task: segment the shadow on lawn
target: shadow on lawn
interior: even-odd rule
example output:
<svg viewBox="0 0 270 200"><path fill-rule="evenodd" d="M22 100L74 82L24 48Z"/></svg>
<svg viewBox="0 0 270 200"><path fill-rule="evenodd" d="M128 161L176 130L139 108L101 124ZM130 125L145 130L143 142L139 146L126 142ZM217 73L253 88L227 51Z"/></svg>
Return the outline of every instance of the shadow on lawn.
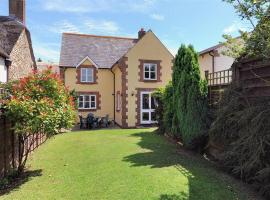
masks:
<svg viewBox="0 0 270 200"><path fill-rule="evenodd" d="M209 163L190 152L178 148L173 144L171 144L162 136L145 132L142 132L131 135L131 137L140 137L138 144L141 148L145 149L145 152L135 154L127 156L122 160L130 162L132 167L147 166L151 166L151 168L158 168L174 166L178 171L188 179L189 189L188 193L181 192L180 190L178 194L162 194L159 198L159 200L204 200L217 199L221 198L218 193L225 193L232 192L227 188L221 188L219 184L219 180L215 178L219 175L214 175L213 169ZM226 195L224 199L228 198L231 200L230 195Z"/></svg>
<svg viewBox="0 0 270 200"><path fill-rule="evenodd" d="M18 177L13 177L11 176L6 178L6 183L0 185L0 196L8 194L11 192L20 188L20 186L29 181L34 177L42 176L42 171L41 169L37 169L39 170L26 171L21 175Z"/></svg>

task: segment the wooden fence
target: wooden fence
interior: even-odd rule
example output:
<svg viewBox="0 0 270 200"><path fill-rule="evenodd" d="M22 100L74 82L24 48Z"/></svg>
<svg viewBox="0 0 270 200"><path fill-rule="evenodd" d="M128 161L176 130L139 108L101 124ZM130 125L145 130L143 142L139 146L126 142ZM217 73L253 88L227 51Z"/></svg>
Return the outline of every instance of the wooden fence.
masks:
<svg viewBox="0 0 270 200"><path fill-rule="evenodd" d="M19 145L20 145L17 137L14 133L11 128L11 125L1 113L0 114L0 178L5 176L14 169L16 169L18 162L19 149ZM46 135L39 133L41 134L29 135L28 137L28 141L34 141L33 145L31 147L31 152L33 151L43 143L44 143L46 139ZM29 148L30 142L27 142L25 148Z"/></svg>
<svg viewBox="0 0 270 200"><path fill-rule="evenodd" d="M212 73L208 73L208 71L206 71L205 76L208 83L208 95L209 105L212 106L213 106L219 102L223 95L225 89L229 86L232 81L232 70L230 69L226 70L224 70Z"/></svg>
<svg viewBox="0 0 270 200"><path fill-rule="evenodd" d="M236 63L232 66L233 72L233 81L237 86L241 87L246 90L246 94L250 97L255 97L253 98L262 97L270 97L270 60L264 59L249 59L247 60L242 60Z"/></svg>

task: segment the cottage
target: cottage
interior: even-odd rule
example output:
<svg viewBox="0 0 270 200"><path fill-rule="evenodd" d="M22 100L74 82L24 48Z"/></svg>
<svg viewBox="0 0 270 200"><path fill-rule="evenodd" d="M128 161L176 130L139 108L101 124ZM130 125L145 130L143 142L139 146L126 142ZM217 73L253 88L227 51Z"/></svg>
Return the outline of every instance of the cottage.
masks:
<svg viewBox="0 0 270 200"><path fill-rule="evenodd" d="M151 97L151 93L157 88L165 86L171 79L173 61L174 57L150 29L147 32L142 29L138 33L138 38L129 38L80 34L68 33L63 33L60 60L60 74L66 84L71 90L75 90L79 96L78 103L78 112L84 116L91 112L98 116L104 116L108 114L120 127L127 128L145 125L150 125L156 122L155 113L155 100Z"/></svg>
<svg viewBox="0 0 270 200"><path fill-rule="evenodd" d="M36 69L35 57L33 52L31 38L30 33L25 24L25 0L9 0L9 16L0 16L0 82L6 82L12 80L18 79L27 75L34 69Z"/></svg>

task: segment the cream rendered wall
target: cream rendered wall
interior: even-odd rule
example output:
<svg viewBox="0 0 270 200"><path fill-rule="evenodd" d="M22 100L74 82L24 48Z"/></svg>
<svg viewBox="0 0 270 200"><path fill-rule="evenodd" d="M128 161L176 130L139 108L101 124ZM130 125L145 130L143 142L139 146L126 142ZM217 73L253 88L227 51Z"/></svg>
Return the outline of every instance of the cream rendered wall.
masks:
<svg viewBox="0 0 270 200"><path fill-rule="evenodd" d="M128 73L127 77L128 81L127 86L128 84L128 92L127 90L128 98L128 118L127 122L129 127L135 126L137 121L136 118L136 88L156 88L163 87L171 80L172 76L173 56L152 32L150 31L126 54L127 60L128 69ZM161 64L162 69L161 70L162 75L161 78L161 82L139 82L139 75L138 77L139 69L139 63L140 65L139 59L160 60L162 61ZM135 95L131 96L133 92Z"/></svg>
<svg viewBox="0 0 270 200"><path fill-rule="evenodd" d="M199 57L198 61L199 60L200 69L201 77L204 78L205 78L205 71L209 71L209 73L212 73L212 57L207 53L208 54L204 54L200 56Z"/></svg>
<svg viewBox="0 0 270 200"><path fill-rule="evenodd" d="M215 71L220 71L230 69L235 60L234 58L223 55L222 56L222 52L226 50L226 47L223 46L217 49L220 56L216 57L215 58Z"/></svg>
<svg viewBox="0 0 270 200"><path fill-rule="evenodd" d="M7 82L7 69L5 65L5 61L4 58L0 57L0 82L5 82L3 83Z"/></svg>
<svg viewBox="0 0 270 200"><path fill-rule="evenodd" d="M100 105L101 109L99 111L99 109L95 111L90 111L95 114L94 115L102 117L106 115L107 114L109 114L110 119L113 119L113 106L114 98L112 94L113 94L113 75L110 69L98 69L98 75L97 84L87 85L79 84L75 83L77 82L76 76L76 68L67 68L65 72L65 85L71 90L75 89L75 91L91 92L91 91L95 92L98 91L101 96L101 100L100 98L101 103ZM92 64L90 61L86 60L82 65L87 65ZM84 117L90 112L80 112Z"/></svg>
<svg viewBox="0 0 270 200"><path fill-rule="evenodd" d="M226 47L222 46L216 49L218 52L219 56L215 56L214 60L215 66L215 72L225 70L230 69L235 59L231 57L226 56L221 53L225 50L226 50ZM201 75L204 79L205 77L205 71L209 70L209 73L212 73L212 58L208 53L204 54L199 56L199 60Z"/></svg>
<svg viewBox="0 0 270 200"><path fill-rule="evenodd" d="M118 66L115 66L113 69L114 74L115 72L115 101L117 104L117 99L116 101L117 95L117 91L120 91L120 95L122 92L122 74ZM120 111L116 111L115 112L115 120L118 125L122 126L122 109L120 105ZM116 106L118 105L115 105L115 110L116 110Z"/></svg>

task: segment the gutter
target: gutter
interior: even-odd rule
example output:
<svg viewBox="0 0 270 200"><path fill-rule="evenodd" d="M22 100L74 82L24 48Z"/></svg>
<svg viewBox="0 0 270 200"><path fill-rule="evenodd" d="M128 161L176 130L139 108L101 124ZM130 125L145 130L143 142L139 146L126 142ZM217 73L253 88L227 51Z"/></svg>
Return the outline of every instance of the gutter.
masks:
<svg viewBox="0 0 270 200"><path fill-rule="evenodd" d="M113 94L112 94L114 98L114 109L113 110L114 114L114 118L113 119L115 123L116 110L115 112L116 103L115 100L116 102L115 97L115 87L116 89L115 82L115 74L112 69L111 67L110 71L112 72L113 76Z"/></svg>
<svg viewBox="0 0 270 200"><path fill-rule="evenodd" d="M215 71L215 56L213 51L212 51L210 52L209 53L209 54L212 58L212 73L216 72Z"/></svg>

